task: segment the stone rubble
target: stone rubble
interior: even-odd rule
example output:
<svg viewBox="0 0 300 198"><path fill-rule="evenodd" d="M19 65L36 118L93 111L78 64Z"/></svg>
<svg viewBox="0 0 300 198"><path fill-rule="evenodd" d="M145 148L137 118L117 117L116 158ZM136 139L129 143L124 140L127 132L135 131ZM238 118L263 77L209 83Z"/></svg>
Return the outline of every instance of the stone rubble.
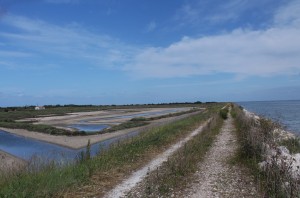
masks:
<svg viewBox="0 0 300 198"><path fill-rule="evenodd" d="M259 162L259 166L261 170L267 170L268 167L270 167L275 164L278 168L279 167L288 174L288 177L292 177L291 178L296 180L300 180L300 153L294 154L290 154L289 150L286 147L282 146L272 148L271 149L269 145L265 145L265 161Z"/></svg>
<svg viewBox="0 0 300 198"><path fill-rule="evenodd" d="M259 167L263 170L267 170L267 168L272 166L272 163L275 163L277 166L282 168L282 170L287 170L288 177L290 177L296 180L300 180L300 153L292 154L291 155L289 151L286 147L282 146L275 147L271 148L270 145L266 144L264 146L264 156L265 160L259 163ZM279 142L283 140L288 140L294 138L298 138L292 133L287 131L280 128L274 128L273 133L275 138L275 142ZM257 121L261 118L260 117L251 112L247 111L248 110L243 109L243 111L248 118L251 118Z"/></svg>

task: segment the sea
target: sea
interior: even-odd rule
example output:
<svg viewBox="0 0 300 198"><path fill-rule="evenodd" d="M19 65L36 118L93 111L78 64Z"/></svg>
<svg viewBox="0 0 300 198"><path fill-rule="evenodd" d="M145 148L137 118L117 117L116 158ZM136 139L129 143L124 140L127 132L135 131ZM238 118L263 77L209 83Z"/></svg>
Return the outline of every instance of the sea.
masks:
<svg viewBox="0 0 300 198"><path fill-rule="evenodd" d="M291 132L299 136L300 136L300 100L284 100L280 101L261 101L241 102L237 102L237 105L238 104L247 110L252 112L260 116L264 116L265 117L273 120L280 123L286 130Z"/></svg>

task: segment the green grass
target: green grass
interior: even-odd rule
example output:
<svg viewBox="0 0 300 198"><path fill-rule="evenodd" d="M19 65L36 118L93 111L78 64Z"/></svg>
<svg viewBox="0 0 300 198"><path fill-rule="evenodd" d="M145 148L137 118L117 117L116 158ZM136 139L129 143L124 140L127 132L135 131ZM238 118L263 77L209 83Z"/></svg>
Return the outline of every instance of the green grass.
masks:
<svg viewBox="0 0 300 198"><path fill-rule="evenodd" d="M131 139L117 145L113 146L108 150L104 151L98 156L89 160L84 160L75 164L63 167L57 167L53 165L47 166L41 171L34 173L26 171L0 178L0 197L55 197L60 196L67 192L70 193L76 192L76 187L96 184L97 189L105 189L115 181L120 174L127 174L136 168L147 162L154 152L162 149L184 136L190 131L196 128L203 121L207 119L218 111L220 107L219 103L210 106L209 110L205 113L200 113L161 127L154 128Z"/></svg>
<svg viewBox="0 0 300 198"><path fill-rule="evenodd" d="M178 116L186 114L195 112L200 111L201 111L201 110L197 108L194 108L188 111L179 112L175 113L171 113L164 115L154 117L146 118L145 119L146 121L159 120L157 119L167 118L171 117Z"/></svg>
<svg viewBox="0 0 300 198"><path fill-rule="evenodd" d="M193 109L191 110L182 112L174 113L170 113L170 114L153 117L148 118L142 117L137 117L125 122L118 125L113 126L110 128L104 129L99 132L100 133L114 132L115 131L120 130L137 127L144 126L150 124L150 121L166 118L178 116L182 115L199 111L199 109Z"/></svg>
<svg viewBox="0 0 300 198"><path fill-rule="evenodd" d="M147 177L146 184L144 191L144 197L170 197L170 193L175 191L173 189L179 190L187 187L189 181L191 176L198 170L198 163L203 160L207 152L212 145L217 134L219 134L221 127L223 123L223 118L216 116L207 127L199 134L185 144L183 148L180 149L163 164L160 168L156 170Z"/></svg>
<svg viewBox="0 0 300 198"><path fill-rule="evenodd" d="M99 133L103 133L114 132L114 131L126 129L131 128L137 127L144 126L150 123L148 122L147 122L139 120L129 120L131 121L127 121L123 123L113 126L110 128L104 129L99 132Z"/></svg>
<svg viewBox="0 0 300 198"><path fill-rule="evenodd" d="M296 153L300 153L300 138L288 138L290 139L283 140L279 142L279 145L285 146L290 152L290 153L294 154Z"/></svg>

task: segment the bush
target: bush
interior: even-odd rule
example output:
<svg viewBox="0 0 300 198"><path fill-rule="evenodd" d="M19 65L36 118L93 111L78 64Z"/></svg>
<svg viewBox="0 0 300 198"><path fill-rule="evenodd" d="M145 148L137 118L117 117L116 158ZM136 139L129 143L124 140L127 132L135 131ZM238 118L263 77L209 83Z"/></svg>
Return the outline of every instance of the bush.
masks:
<svg viewBox="0 0 300 198"><path fill-rule="evenodd" d="M133 118L129 121L146 121L148 120L144 117L136 117L134 118Z"/></svg>
<svg viewBox="0 0 300 198"><path fill-rule="evenodd" d="M219 112L220 115L224 120L228 118L228 110L229 112L228 107L221 109Z"/></svg>
<svg viewBox="0 0 300 198"><path fill-rule="evenodd" d="M287 147L288 150L292 153L300 153L300 139L298 138L288 138L290 139L286 139L279 142L280 145Z"/></svg>

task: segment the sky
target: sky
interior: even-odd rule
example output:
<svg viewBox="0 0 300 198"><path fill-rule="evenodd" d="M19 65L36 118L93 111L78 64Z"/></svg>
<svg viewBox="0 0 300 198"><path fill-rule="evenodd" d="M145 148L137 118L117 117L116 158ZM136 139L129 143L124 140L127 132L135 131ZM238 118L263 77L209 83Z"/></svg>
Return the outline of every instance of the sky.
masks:
<svg viewBox="0 0 300 198"><path fill-rule="evenodd" d="M12 106L62 104L121 104L210 101L249 101L272 100L293 100L300 99L300 0L156 0L0 0L0 106Z"/></svg>

